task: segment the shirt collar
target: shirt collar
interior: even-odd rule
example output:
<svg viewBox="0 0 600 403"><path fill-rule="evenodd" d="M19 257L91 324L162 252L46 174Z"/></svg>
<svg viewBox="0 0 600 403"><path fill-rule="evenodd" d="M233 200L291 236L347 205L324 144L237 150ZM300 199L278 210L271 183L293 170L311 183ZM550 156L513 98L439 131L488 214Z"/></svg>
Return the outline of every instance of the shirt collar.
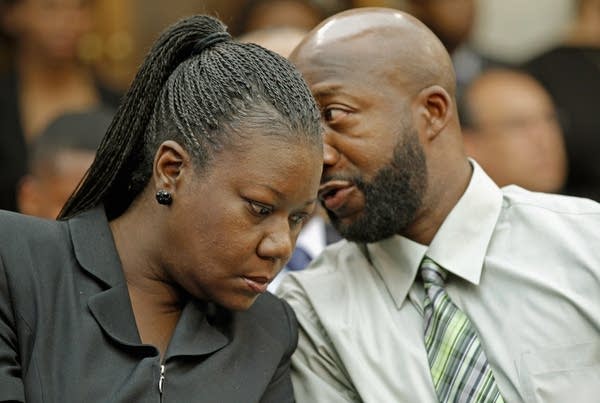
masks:
<svg viewBox="0 0 600 403"><path fill-rule="evenodd" d="M387 288L398 307L403 303L416 276L420 263L424 256L428 256L448 271L478 286L486 252L502 207L502 192L474 160L470 160L473 170L472 176L466 191L446 218L429 246L423 245L401 236L395 236L366 246L371 261L381 276Z"/></svg>
<svg viewBox="0 0 600 403"><path fill-rule="evenodd" d="M486 252L502 207L502 192L476 162L472 160L473 172L471 180L465 192L447 217L434 237L426 253L433 260L448 271L478 286Z"/></svg>

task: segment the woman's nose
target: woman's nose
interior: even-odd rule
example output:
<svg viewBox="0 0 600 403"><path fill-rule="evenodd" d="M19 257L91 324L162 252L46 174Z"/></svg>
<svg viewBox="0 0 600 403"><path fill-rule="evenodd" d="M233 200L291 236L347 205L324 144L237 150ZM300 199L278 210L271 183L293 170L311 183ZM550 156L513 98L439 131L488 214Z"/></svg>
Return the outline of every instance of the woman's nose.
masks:
<svg viewBox="0 0 600 403"><path fill-rule="evenodd" d="M264 237L261 242L258 249L258 253L261 257L276 260L281 260L284 264L289 259L292 253L294 245L288 225L287 231L283 230L273 231Z"/></svg>

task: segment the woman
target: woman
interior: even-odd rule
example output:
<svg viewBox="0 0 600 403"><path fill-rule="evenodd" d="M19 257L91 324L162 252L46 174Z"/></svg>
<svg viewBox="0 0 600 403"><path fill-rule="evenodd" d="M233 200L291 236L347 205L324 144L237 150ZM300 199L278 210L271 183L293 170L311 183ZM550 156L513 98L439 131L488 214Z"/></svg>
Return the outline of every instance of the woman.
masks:
<svg viewBox="0 0 600 403"><path fill-rule="evenodd" d="M303 222L313 209L321 171L322 149L318 110L302 78L285 59L256 45L233 42L219 21L203 15L181 20L162 35L147 56L109 128L87 175L61 213L62 222L45 221L4 212L0 218L0 400L63 402L293 402L288 361L295 347L297 331L292 311L286 304L264 291L290 255Z"/></svg>

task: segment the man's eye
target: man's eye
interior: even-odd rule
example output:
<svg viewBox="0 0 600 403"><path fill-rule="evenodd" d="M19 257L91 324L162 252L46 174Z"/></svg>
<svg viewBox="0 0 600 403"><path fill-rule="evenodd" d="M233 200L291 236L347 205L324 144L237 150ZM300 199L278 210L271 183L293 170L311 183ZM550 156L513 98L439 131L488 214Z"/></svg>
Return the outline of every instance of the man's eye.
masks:
<svg viewBox="0 0 600 403"><path fill-rule="evenodd" d="M338 108L325 108L323 112L323 119L328 122L334 121L344 116L347 113L343 110Z"/></svg>
<svg viewBox="0 0 600 403"><path fill-rule="evenodd" d="M301 225L305 222L308 216L308 214L303 213L301 214L295 214L291 216L290 217L290 221L294 226Z"/></svg>
<svg viewBox="0 0 600 403"><path fill-rule="evenodd" d="M272 208L269 206L259 203L255 201L249 201L249 205L251 210L253 214L260 216L268 215L272 212Z"/></svg>

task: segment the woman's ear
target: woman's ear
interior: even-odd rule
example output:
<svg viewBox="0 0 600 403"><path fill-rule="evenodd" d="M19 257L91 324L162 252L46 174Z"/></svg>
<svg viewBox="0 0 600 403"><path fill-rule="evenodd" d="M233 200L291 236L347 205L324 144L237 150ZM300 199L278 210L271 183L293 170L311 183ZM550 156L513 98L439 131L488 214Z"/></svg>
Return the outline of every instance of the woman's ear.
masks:
<svg viewBox="0 0 600 403"><path fill-rule="evenodd" d="M172 140L168 140L160 144L160 145L155 155L153 167L153 175L156 191L163 190L173 193L176 189L182 173L186 167L191 166L191 158L187 151L178 143Z"/></svg>
<svg viewBox="0 0 600 403"><path fill-rule="evenodd" d="M452 98L444 88L438 85L433 85L422 90L417 96L415 100L418 106L419 116L426 139L431 142L448 124L454 115Z"/></svg>

